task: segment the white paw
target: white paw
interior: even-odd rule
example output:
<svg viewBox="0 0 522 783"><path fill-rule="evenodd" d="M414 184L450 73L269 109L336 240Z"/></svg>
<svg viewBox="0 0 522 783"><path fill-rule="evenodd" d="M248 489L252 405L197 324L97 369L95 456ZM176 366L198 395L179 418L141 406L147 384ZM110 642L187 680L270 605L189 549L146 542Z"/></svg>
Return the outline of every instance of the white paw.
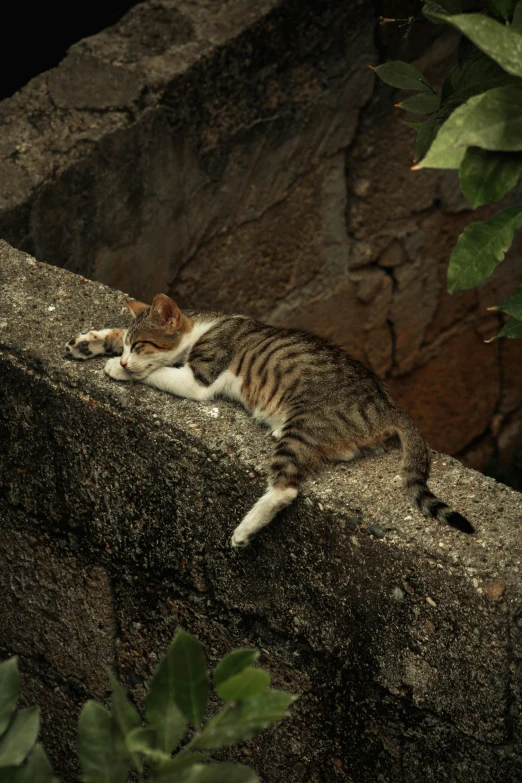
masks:
<svg viewBox="0 0 522 783"><path fill-rule="evenodd" d="M246 528L241 529L243 525L239 525L234 532L231 539L231 547L235 549L236 548L245 548L250 543L251 535Z"/></svg>
<svg viewBox="0 0 522 783"><path fill-rule="evenodd" d="M110 377L115 380L122 381L132 381L132 375L125 370L120 364L120 357L113 357L106 362L104 368L105 373Z"/></svg>
<svg viewBox="0 0 522 783"><path fill-rule="evenodd" d="M65 349L66 355L73 358L81 360L85 360L104 353L104 341L106 330L101 332L95 331L90 331L87 333L81 334L71 340L66 344Z"/></svg>
<svg viewBox="0 0 522 783"><path fill-rule="evenodd" d="M276 440L280 440L282 436L282 429L280 428L275 428L271 433L272 437Z"/></svg>

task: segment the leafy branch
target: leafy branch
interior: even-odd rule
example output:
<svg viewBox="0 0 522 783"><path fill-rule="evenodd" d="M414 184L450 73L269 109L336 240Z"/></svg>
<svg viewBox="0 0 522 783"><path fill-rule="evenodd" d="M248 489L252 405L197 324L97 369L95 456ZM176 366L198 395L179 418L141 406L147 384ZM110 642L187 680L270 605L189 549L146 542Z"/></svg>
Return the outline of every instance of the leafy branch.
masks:
<svg viewBox="0 0 522 783"><path fill-rule="evenodd" d="M259 783L258 777L251 769L240 764L225 762L209 762L209 751L249 739L270 725L288 716L287 709L296 697L270 687L269 673L253 666L260 653L248 648L231 651L219 662L214 672L214 685L218 695L225 703L222 709L205 723L210 687L210 681L202 645L193 637L179 629L153 677L146 697L144 722L115 677L109 672L112 693L111 710L90 699L81 710L78 731L78 752L85 783L125 783L131 769L159 783L249 783ZM54 783L51 766L42 747L36 743L39 727L39 707L34 707L20 711L16 710L20 687L20 678L16 657L0 664L0 783ZM189 726L195 727L192 737L183 744Z"/></svg>
<svg viewBox="0 0 522 783"><path fill-rule="evenodd" d="M372 69L384 82L394 87L417 92L395 106L412 113L427 116L424 121L406 123L416 131L413 171L426 168L458 169L461 189L473 209L499 200L516 186L522 174L522 0L491 0L484 12L462 14L460 0L424 0L423 13L431 22L451 25L463 33L458 48L458 63L448 74L439 94L414 66L400 61L389 62ZM450 293L475 287L485 282L503 259L522 223L522 205L501 210L489 220L470 224L460 236L451 254L448 272L448 289ZM522 286L502 304L494 308L513 316L496 337L522 338Z"/></svg>

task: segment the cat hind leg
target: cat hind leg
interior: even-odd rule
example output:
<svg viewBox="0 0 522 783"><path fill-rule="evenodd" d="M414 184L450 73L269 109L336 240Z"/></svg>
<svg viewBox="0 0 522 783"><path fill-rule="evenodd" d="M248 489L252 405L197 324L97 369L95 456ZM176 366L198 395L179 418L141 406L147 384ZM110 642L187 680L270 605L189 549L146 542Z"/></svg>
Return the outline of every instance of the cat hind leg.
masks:
<svg viewBox="0 0 522 783"><path fill-rule="evenodd" d="M232 548L246 547L254 535L271 522L277 513L294 501L298 493L298 487L302 480L319 463L320 457L315 448L297 436L286 433L283 427L283 434L275 449L270 469L269 485L265 493L253 506L233 533L231 544Z"/></svg>
<svg viewBox="0 0 522 783"><path fill-rule="evenodd" d="M358 461L362 459L380 456L400 447L400 442L397 436L391 436L382 442L374 445L364 445L345 451L341 451L334 456L335 461L351 462Z"/></svg>
<svg viewBox="0 0 522 783"><path fill-rule="evenodd" d="M86 360L101 355L120 355L123 351L123 339L126 329L104 329L99 331L92 330L86 333L79 335L68 342L65 347L65 352L68 357L80 360Z"/></svg>
<svg viewBox="0 0 522 783"><path fill-rule="evenodd" d="M288 505L296 498L298 491L295 487L288 487L284 488L269 486L264 495L257 501L244 518L238 527L234 531L231 541L232 548L239 548L246 547L254 535L258 533L262 528L269 524L278 512Z"/></svg>

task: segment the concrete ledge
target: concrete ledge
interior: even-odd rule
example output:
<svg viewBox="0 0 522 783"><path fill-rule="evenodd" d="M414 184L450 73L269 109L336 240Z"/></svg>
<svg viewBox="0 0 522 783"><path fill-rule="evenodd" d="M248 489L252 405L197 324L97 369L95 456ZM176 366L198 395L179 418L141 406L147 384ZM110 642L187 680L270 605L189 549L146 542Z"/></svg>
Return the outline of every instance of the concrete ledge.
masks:
<svg viewBox="0 0 522 783"><path fill-rule="evenodd" d="M175 399L141 386L120 386L103 375L101 360L75 364L62 356L64 341L86 327L126 324L119 292L38 262L0 241L0 420L1 482L0 657L17 653L27 675L27 700L38 699L44 710L43 740L62 779L72 779L73 717L84 698L108 695L101 662L113 666L140 705L145 683L178 624L200 636L212 661L236 644L253 644L263 649L262 664L269 668L277 685L300 693L293 720L250 743L243 750L265 781L400 781L519 781L522 776L521 688L522 684L521 496L445 456L435 455L432 488L478 525L476 537L464 537L424 519L408 506L394 482L398 460L392 455L355 465L331 467L308 483L300 500L244 551L232 552L227 545L231 530L263 488L270 438L237 407L223 402L201 405Z"/></svg>

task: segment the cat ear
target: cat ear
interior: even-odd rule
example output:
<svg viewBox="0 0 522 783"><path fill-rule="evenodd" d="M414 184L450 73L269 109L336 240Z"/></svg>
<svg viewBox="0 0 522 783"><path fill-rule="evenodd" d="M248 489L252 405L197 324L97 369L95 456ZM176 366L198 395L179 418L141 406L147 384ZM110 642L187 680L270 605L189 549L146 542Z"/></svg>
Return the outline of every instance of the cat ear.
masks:
<svg viewBox="0 0 522 783"><path fill-rule="evenodd" d="M164 294L159 294L154 297L152 305L151 312L152 317L162 326L166 327L168 331L174 332L178 329L181 318L181 313L174 301Z"/></svg>
<svg viewBox="0 0 522 783"><path fill-rule="evenodd" d="M146 304L134 299L126 299L125 302L126 305L132 314L135 319L143 312L148 309L149 309L149 305Z"/></svg>

